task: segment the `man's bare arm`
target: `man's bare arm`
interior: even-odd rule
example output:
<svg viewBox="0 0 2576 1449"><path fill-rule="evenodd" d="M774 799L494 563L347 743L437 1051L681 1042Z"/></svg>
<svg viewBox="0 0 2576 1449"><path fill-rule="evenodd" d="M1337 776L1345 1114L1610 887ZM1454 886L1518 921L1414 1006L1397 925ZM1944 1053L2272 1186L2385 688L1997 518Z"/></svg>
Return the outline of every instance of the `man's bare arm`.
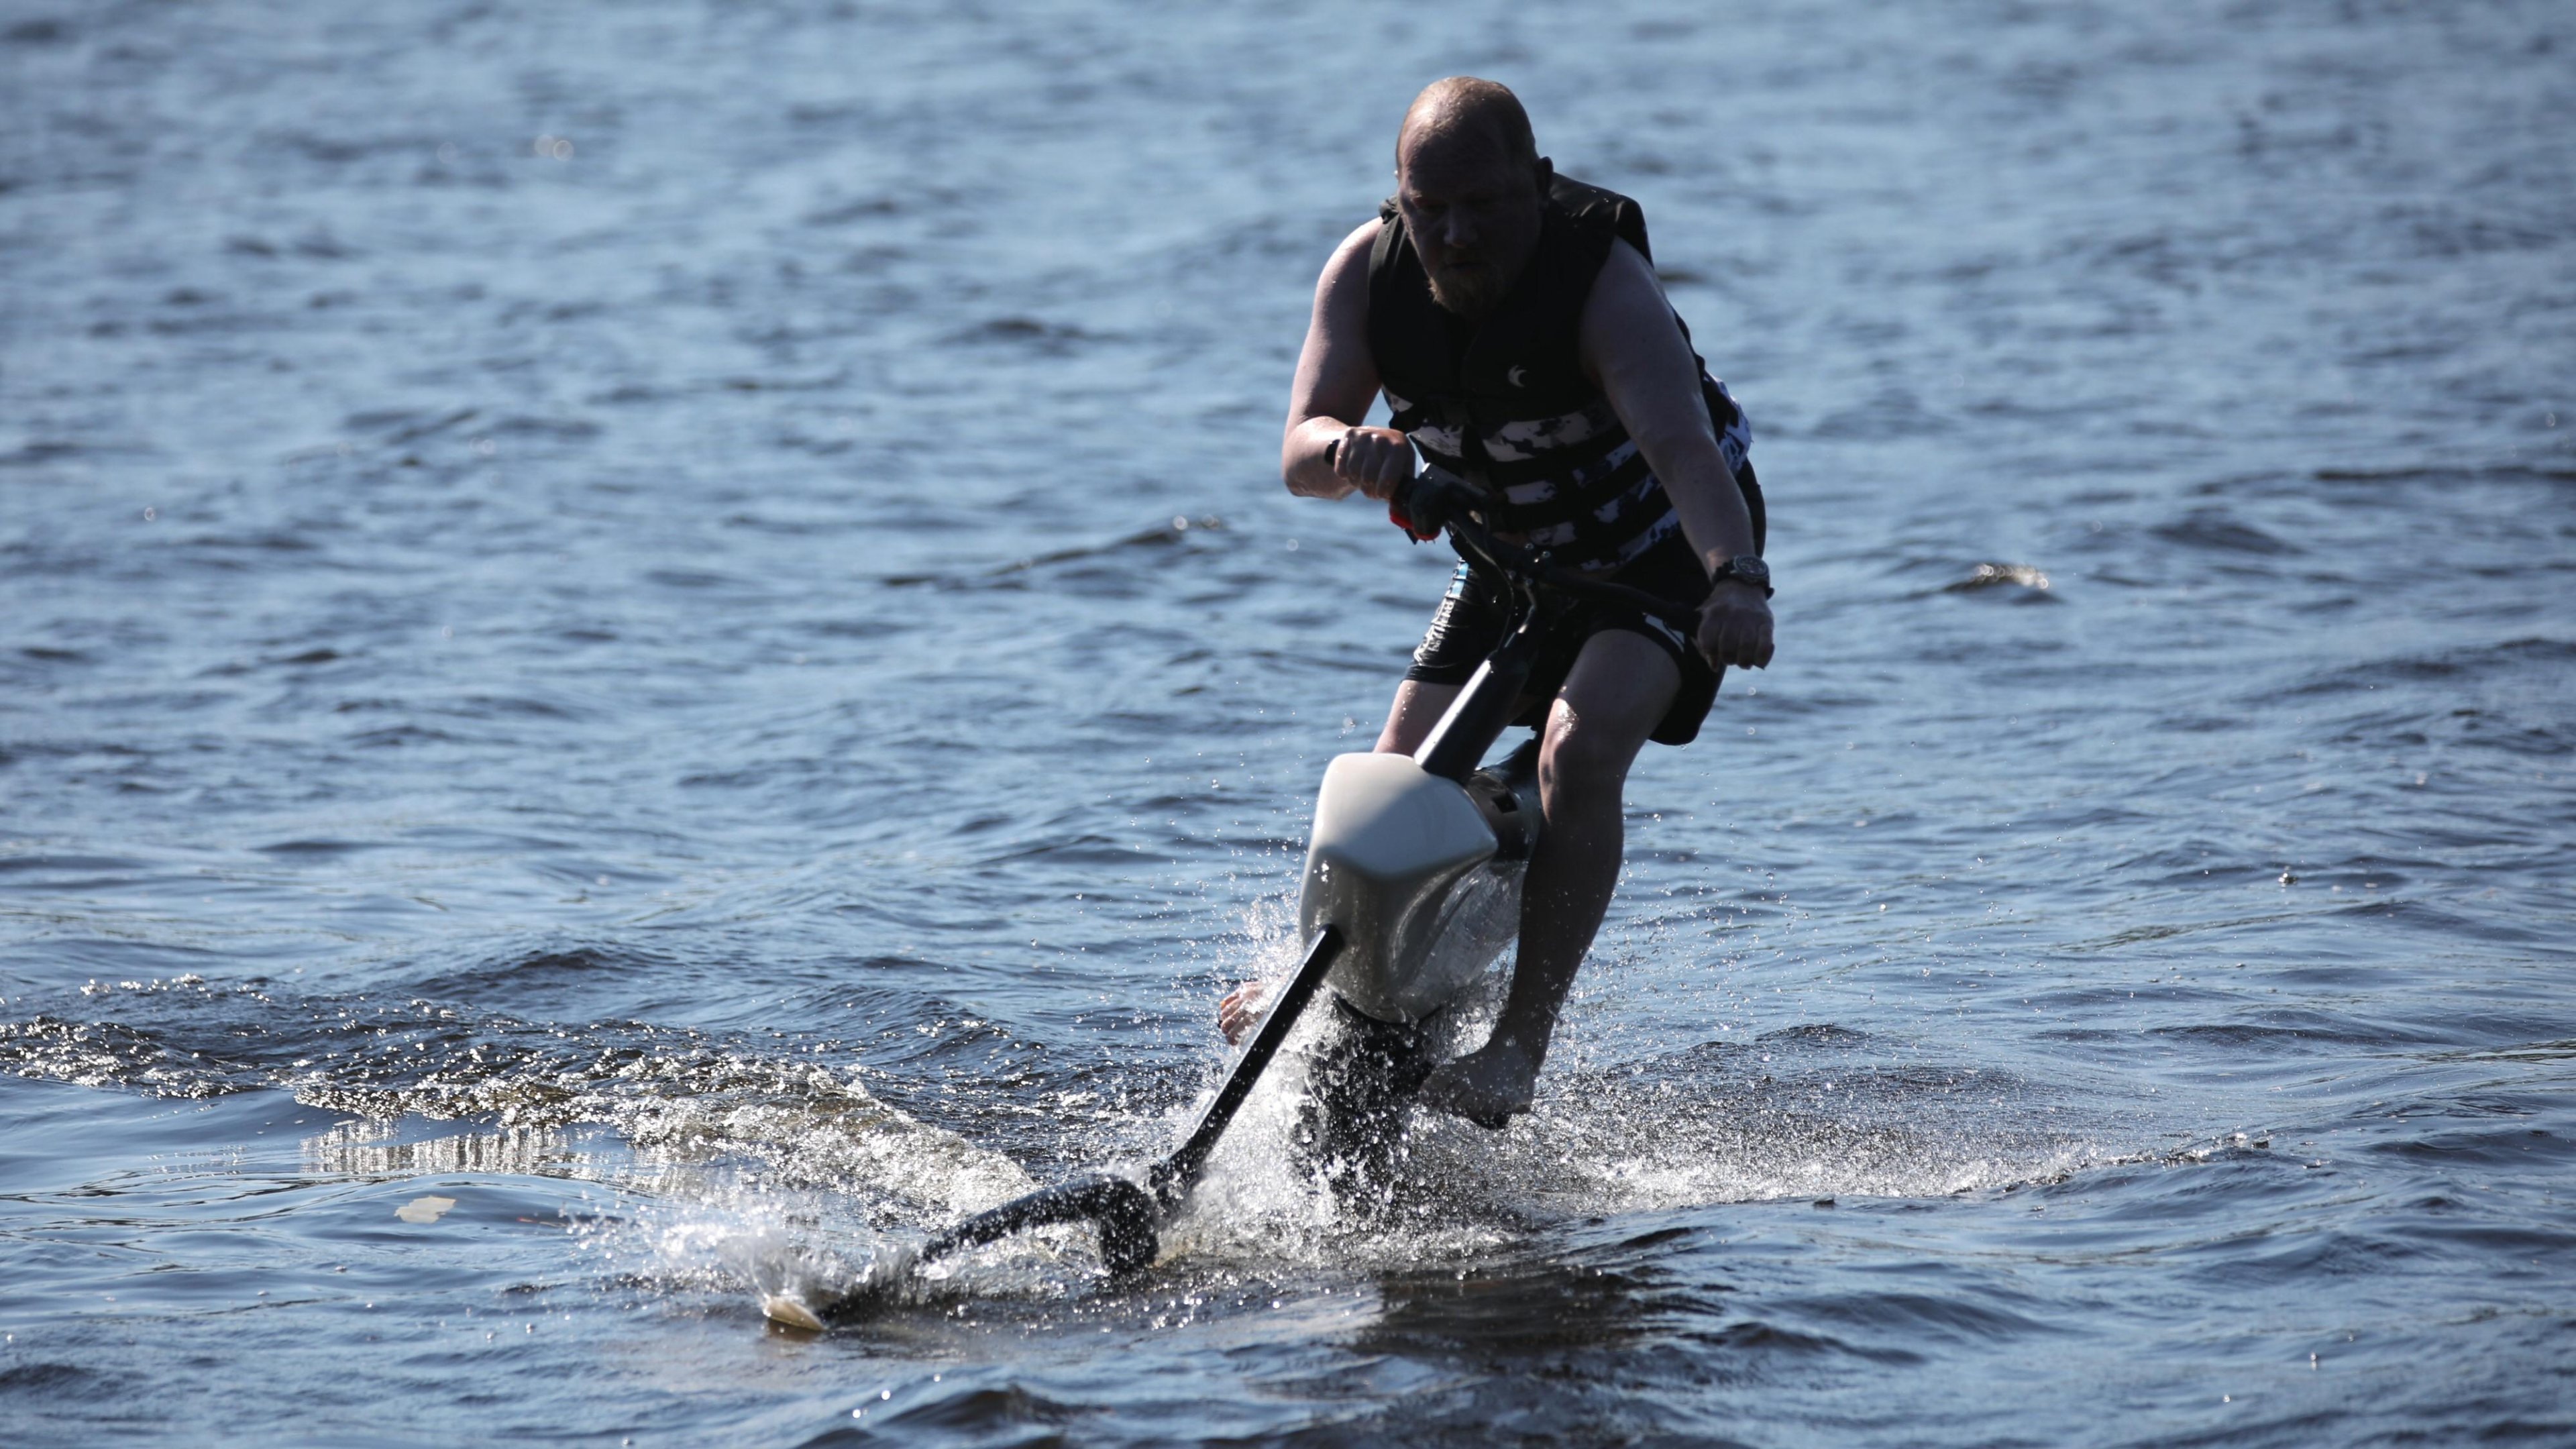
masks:
<svg viewBox="0 0 2576 1449"><path fill-rule="evenodd" d="M1701 391L1698 366L1648 262L1625 241L1617 241L1595 282L1580 325L1580 357L1667 491L1692 550L1712 575L1729 559L1756 552L1750 513L1720 450ZM1713 663L1764 667L1772 656L1772 623L1762 590L1730 581L1720 584L1703 610L1698 644Z"/></svg>
<svg viewBox="0 0 2576 1449"><path fill-rule="evenodd" d="M1380 389L1368 338L1368 262L1380 224L1373 221L1355 230L1337 248L1318 282L1310 326L1297 367L1281 457L1283 481L1292 494L1337 499L1356 490L1379 500L1413 473L1413 456L1404 435L1391 429L1360 426Z"/></svg>

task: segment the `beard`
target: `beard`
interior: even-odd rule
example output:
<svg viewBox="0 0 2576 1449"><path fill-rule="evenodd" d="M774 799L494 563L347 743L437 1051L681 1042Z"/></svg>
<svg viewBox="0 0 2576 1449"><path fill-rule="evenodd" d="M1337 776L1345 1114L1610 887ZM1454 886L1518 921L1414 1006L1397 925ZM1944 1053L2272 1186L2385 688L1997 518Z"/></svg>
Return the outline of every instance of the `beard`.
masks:
<svg viewBox="0 0 2576 1449"><path fill-rule="evenodd" d="M1425 271L1433 299L1441 308L1462 317L1477 318L1492 312L1508 290L1508 280L1489 264L1479 263L1431 268L1426 264Z"/></svg>

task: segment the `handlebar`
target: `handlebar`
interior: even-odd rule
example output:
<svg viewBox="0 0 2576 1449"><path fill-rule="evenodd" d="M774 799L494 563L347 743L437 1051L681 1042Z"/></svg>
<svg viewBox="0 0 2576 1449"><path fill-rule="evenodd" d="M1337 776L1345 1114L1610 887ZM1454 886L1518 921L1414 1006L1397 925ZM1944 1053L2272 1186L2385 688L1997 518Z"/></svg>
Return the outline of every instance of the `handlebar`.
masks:
<svg viewBox="0 0 2576 1449"><path fill-rule="evenodd" d="M1515 578L1568 594L1629 606L1680 631L1687 638L1696 634L1699 610L1632 587L1597 579L1553 564L1541 553L1496 539L1473 515L1480 499L1459 481L1418 474L1395 487L1390 499L1390 518L1417 540L1435 537L1445 529L1470 562L1508 580ZM1328 465L1335 461L1340 439L1328 443L1324 455Z"/></svg>
<svg viewBox="0 0 2576 1449"><path fill-rule="evenodd" d="M1508 579L1514 577L1567 594L1631 607L1680 631L1687 640L1697 634L1700 610L1652 593L1589 576L1551 563L1542 553L1495 538L1471 512L1478 500L1453 480L1418 475L1395 490L1395 507L1412 528L1445 529L1464 555Z"/></svg>

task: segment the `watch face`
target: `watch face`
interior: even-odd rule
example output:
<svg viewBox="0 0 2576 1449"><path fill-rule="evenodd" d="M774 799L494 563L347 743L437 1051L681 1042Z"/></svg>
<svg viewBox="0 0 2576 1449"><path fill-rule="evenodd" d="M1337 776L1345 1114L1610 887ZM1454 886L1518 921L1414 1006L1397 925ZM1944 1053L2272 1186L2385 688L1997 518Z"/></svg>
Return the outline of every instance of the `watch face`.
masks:
<svg viewBox="0 0 2576 1449"><path fill-rule="evenodd" d="M1746 555L1736 557L1730 560L1729 566L1733 576L1751 584L1766 585L1770 582L1770 575L1766 563L1757 556Z"/></svg>

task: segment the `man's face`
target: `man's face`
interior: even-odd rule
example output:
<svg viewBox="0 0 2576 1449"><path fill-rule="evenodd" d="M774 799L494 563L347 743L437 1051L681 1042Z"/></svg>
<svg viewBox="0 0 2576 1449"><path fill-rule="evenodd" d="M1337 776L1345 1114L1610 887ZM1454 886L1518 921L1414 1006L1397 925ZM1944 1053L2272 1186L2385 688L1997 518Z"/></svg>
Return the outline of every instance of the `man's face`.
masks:
<svg viewBox="0 0 2576 1449"><path fill-rule="evenodd" d="M1538 245L1544 206L1536 169L1515 162L1481 136L1451 132L1409 135L1399 150L1398 208L1426 269L1435 301L1445 309L1471 319L1489 314L1511 288Z"/></svg>

